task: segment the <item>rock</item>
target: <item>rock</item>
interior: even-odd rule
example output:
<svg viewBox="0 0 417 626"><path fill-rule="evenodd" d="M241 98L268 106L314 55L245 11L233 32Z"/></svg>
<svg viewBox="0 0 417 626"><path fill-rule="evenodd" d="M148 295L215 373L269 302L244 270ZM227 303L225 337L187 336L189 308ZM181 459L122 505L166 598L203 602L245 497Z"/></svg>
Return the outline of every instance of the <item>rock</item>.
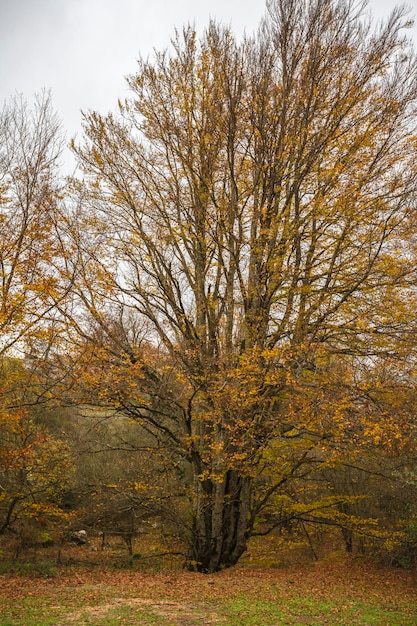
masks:
<svg viewBox="0 0 417 626"><path fill-rule="evenodd" d="M83 545L87 543L88 542L88 538L87 533L85 530L78 530L80 531L75 531L71 533L69 537L69 541L77 544L78 545Z"/></svg>

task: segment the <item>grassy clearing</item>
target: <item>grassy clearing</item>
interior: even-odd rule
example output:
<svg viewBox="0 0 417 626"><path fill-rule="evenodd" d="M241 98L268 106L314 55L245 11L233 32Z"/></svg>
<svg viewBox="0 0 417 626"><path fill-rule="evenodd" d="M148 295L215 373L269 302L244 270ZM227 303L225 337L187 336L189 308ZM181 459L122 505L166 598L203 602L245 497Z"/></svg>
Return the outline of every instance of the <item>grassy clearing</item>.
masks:
<svg viewBox="0 0 417 626"><path fill-rule="evenodd" d="M389 569L380 569L354 561L324 562L296 565L277 569L240 566L218 574L207 576L185 572L175 568L158 571L93 568L57 567L49 571L44 563L40 572L3 573L0 577L0 626L66 626L93 625L107 626L140 624L146 626L157 624L173 626L209 625L244 626L313 625L380 626L417 626L417 591L413 577L409 572ZM44 572L49 572L53 577L43 577Z"/></svg>

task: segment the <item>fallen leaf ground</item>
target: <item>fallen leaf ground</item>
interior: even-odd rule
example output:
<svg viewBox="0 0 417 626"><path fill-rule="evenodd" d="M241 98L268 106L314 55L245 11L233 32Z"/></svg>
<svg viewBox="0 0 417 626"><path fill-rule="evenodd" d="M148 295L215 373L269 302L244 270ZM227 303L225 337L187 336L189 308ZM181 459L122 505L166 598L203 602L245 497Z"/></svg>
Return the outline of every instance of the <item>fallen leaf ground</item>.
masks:
<svg viewBox="0 0 417 626"><path fill-rule="evenodd" d="M404 570L377 567L370 564L353 560L337 560L282 567L278 569L241 566L213 575L204 575L186 572L174 567L158 571L66 566L55 569L53 578L44 578L22 575L4 574L0 576L0 626L66 626L92 624L109 626L139 624L145 626L156 624L184 626L213 624L248 626L275 626L282 624L321 626L327 624L352 626L356 625L401 626L417 625L417 589L415 576Z"/></svg>

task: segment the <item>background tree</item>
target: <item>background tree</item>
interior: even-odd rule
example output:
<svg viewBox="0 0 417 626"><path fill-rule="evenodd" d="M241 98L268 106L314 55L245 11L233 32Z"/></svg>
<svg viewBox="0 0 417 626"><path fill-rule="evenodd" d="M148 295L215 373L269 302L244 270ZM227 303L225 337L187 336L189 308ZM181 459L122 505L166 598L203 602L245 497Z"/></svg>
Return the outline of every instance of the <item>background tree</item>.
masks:
<svg viewBox="0 0 417 626"><path fill-rule="evenodd" d="M22 97L17 96L6 103L0 114L0 474L0 535L10 528L19 529L29 520L65 519L66 514L59 505L66 481L70 479L72 470L68 447L61 440L50 433L42 420L45 404L50 398L50 385L40 378L41 368L36 358L48 355L56 334L55 304L62 299L68 288L64 257L63 243L58 231L62 185L58 175L59 156L63 145L63 137L59 121L53 111L49 94L41 93L31 109Z"/></svg>
<svg viewBox="0 0 417 626"><path fill-rule="evenodd" d="M0 535L11 529L23 539L29 525L39 533L44 533L54 525L65 523L68 516L62 505L62 498L73 476L73 466L68 445L42 427L42 423L31 389L33 382L25 386L24 381L29 377L20 359L3 358L0 363L0 383L2 403L0 411Z"/></svg>
<svg viewBox="0 0 417 626"><path fill-rule="evenodd" d="M414 329L415 320L405 302L413 302L416 168L415 164L416 60L402 33L404 12L395 9L387 22L375 29L363 16L365 4L341 0L273 0L257 36L238 44L229 30L212 23L199 41L192 27L175 37L172 50L156 54L153 61L140 60L137 74L127 79L134 98L120 105L119 116L85 115L85 144L75 149L85 173L80 187L80 208L73 226L81 267L74 291L75 312L86 312L76 323L89 359L83 380L95 397L140 421L156 437L168 442L184 469L191 500L188 560L201 571L214 571L237 563L267 502L294 479L304 478L315 469L326 446L336 450L340 433L346 433L349 412L338 410L336 399L354 402L347 385L339 387L338 395L324 398L317 383L330 375L341 356L347 361L360 357L373 368L373 359L401 353L400 346ZM101 328L102 340L98 344L88 330L88 315ZM277 450L273 472L264 480L272 450ZM133 332L143 324L146 337ZM353 403L352 420L361 413ZM120 311L116 333L114 310Z"/></svg>
<svg viewBox="0 0 417 626"><path fill-rule="evenodd" d="M16 97L5 104L0 114L0 349L2 355L12 347L22 348L21 340L39 330L39 322L52 312L58 293L58 275L59 259L62 255L61 243L57 233L60 184L57 171L58 163L63 144L63 137L59 122L52 109L50 95L44 93L37 97L32 110L22 97Z"/></svg>
<svg viewBox="0 0 417 626"><path fill-rule="evenodd" d="M66 436L70 440L76 465L76 475L65 497L74 510L78 511L77 523L83 528L102 537L102 547L113 535L126 543L128 550L132 554L135 537L152 534L154 543L158 544L163 552L172 551L177 539L178 529L170 520L173 514L172 505L177 501L184 500L184 490L179 489L179 484L176 478L177 469L166 447L158 446L153 437L126 416L109 409L102 411L96 406L88 405L71 416L67 423Z"/></svg>

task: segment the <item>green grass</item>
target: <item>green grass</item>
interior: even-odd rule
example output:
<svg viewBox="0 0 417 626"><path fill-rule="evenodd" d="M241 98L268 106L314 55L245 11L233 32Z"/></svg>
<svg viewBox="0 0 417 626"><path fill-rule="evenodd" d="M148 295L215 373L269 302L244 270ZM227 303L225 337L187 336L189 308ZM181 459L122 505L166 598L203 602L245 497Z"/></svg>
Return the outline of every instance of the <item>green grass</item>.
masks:
<svg viewBox="0 0 417 626"><path fill-rule="evenodd" d="M64 607L56 604L56 598L46 596L42 598L37 598L29 597L23 600L17 601L12 601L9 608L2 608L0 611L0 626L51 626L57 624L59 619L65 612Z"/></svg>
<svg viewBox="0 0 417 626"><path fill-rule="evenodd" d="M341 597L339 603L334 603L319 601L306 597L281 600L274 602L241 597L230 602L224 614L227 626L276 626L281 624L298 626L302 624L307 624L311 626L321 626L325 624L345 626L415 626L417 622L417 604L415 608L415 616L410 615L410 607L408 606L401 610L384 609L374 605L361 602L355 602L350 599Z"/></svg>
<svg viewBox="0 0 417 626"><path fill-rule="evenodd" d="M35 577L48 578L54 578L57 574L57 568L51 561L43 560L32 563L33 562L20 562L16 560L6 560L4 561L0 561L0 574L12 574Z"/></svg>
<svg viewBox="0 0 417 626"><path fill-rule="evenodd" d="M54 609L40 605L38 601L30 601L17 605L8 618L3 612L3 619L0 615L0 626L67 626L71 624L75 626L88 625L104 626L137 625L145 626L162 625L173 625L183 623L180 611L173 611L172 616L159 614L161 609L158 603L153 607L138 607L130 605L128 600L125 606L119 606L111 608L107 605L97 605L96 609L100 614L96 613L91 606L74 610L74 606L69 604L58 609ZM210 616L211 610L208 604L206 613L202 614L200 609L193 615L187 610L187 615L190 620L186 624L207 624L206 618ZM228 622L220 622L225 624Z"/></svg>

